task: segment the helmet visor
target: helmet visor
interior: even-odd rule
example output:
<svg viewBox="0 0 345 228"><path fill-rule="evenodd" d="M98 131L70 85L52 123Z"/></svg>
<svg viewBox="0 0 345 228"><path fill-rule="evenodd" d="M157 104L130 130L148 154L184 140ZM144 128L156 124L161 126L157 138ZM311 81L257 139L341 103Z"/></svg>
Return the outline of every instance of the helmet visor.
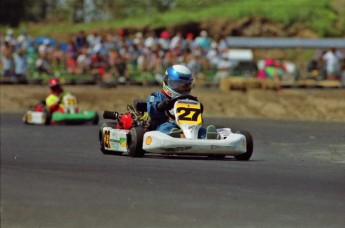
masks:
<svg viewBox="0 0 345 228"><path fill-rule="evenodd" d="M168 80L168 87L169 87L175 91L181 94L181 95L188 94L189 94L193 86L193 80L189 81L185 80Z"/></svg>

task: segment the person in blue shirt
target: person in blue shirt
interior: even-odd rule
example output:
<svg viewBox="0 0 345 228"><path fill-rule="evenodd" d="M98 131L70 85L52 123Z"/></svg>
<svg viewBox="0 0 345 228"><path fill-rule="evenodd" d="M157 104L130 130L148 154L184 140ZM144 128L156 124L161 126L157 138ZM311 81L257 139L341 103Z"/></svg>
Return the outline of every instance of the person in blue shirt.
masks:
<svg viewBox="0 0 345 228"><path fill-rule="evenodd" d="M173 65L166 70L165 75L163 81L163 89L159 92L155 92L148 96L147 101L147 110L149 114L151 127L168 135L172 135L173 131L177 131L177 125L173 120L169 120L169 118L165 111L171 99L184 95L189 95L193 86L194 79L193 78L192 73L186 66L182 65ZM199 131L198 137L202 139L216 139L218 134L216 129L212 124L206 128L202 126Z"/></svg>

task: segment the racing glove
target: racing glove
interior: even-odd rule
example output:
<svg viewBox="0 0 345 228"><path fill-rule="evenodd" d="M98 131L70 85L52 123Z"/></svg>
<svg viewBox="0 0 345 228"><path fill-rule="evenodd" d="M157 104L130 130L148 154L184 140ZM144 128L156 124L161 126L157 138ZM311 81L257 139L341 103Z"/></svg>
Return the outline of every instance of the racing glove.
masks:
<svg viewBox="0 0 345 228"><path fill-rule="evenodd" d="M156 109L161 112L164 112L166 109L169 103L169 101L167 100L163 100L165 101L160 102L156 105Z"/></svg>

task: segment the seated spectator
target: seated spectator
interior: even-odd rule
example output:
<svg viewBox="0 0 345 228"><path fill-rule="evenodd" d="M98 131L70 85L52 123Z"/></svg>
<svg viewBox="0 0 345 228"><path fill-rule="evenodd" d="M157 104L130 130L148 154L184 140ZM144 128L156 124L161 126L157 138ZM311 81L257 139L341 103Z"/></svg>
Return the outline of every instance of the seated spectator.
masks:
<svg viewBox="0 0 345 228"><path fill-rule="evenodd" d="M85 73L89 70L90 62L90 58L88 54L88 50L87 46L83 46L85 47L82 47L76 61L77 61L77 65L76 72L77 74L81 74Z"/></svg>
<svg viewBox="0 0 345 228"><path fill-rule="evenodd" d="M105 58L101 55L99 50L95 50L97 51L92 55L90 59L90 63L89 68L93 77L96 82L102 81L105 70L107 63Z"/></svg>
<svg viewBox="0 0 345 228"><path fill-rule="evenodd" d="M75 74L77 69L77 59L78 51L76 47L73 38L69 43L67 48L66 55L66 60L67 72L70 74Z"/></svg>
<svg viewBox="0 0 345 228"><path fill-rule="evenodd" d="M35 65L36 67L36 71L40 74L48 74L48 75L52 74L52 71L47 57L47 53L45 52L41 52L43 53L40 53L39 57L36 61Z"/></svg>

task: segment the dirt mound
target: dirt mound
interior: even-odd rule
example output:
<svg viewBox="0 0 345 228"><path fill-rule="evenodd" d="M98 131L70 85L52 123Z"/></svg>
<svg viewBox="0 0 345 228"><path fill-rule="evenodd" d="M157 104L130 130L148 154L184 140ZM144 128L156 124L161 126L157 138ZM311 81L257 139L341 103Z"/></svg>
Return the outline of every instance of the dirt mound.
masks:
<svg viewBox="0 0 345 228"><path fill-rule="evenodd" d="M204 114L207 116L217 116L243 118L285 119L310 120L333 121L345 121L345 100L340 98L345 97L345 90L341 89L333 90L324 90L312 89L308 90L296 89L291 89L276 91L257 90L253 89L246 92L236 91L222 92L218 89L214 88L210 88L196 87L192 93L205 105ZM146 99L149 94L155 91L159 91L161 87L120 86L116 88L108 89L101 88L97 86L65 86L66 91L70 91L78 97L81 110L93 109L101 113L105 110L114 110L122 112L126 111L127 104L131 104L134 98ZM32 104L36 103L47 95L50 91L45 86L35 85L1 85L1 100L0 104L1 112L7 111L23 112Z"/></svg>
<svg viewBox="0 0 345 228"><path fill-rule="evenodd" d="M183 34L192 33L196 36L199 35L201 30L205 30L208 31L211 37L216 37L219 35L234 36L257 37L292 37L311 38L315 38L319 36L313 31L301 24L285 25L264 18L258 17L248 17L239 20L225 19L213 19L205 21L185 23L176 25L166 28L158 28L153 30L158 34L165 29L174 34L179 31L183 33ZM150 30L150 28L145 28L143 32Z"/></svg>
<svg viewBox="0 0 345 228"><path fill-rule="evenodd" d="M291 37L312 38L316 38L319 36L313 31L301 24L285 25L260 17L248 17L239 20L225 19L213 19L197 22L191 22L173 25L168 27L164 27L152 29L150 26L146 27L139 30L135 28L124 28L125 34L133 34L139 31L145 33L153 30L158 36L163 30L167 30L171 34L175 34L178 32L182 32L182 34L193 33L195 37L199 35L202 30L207 30L211 38L215 38L220 35L229 36L261 37Z"/></svg>

